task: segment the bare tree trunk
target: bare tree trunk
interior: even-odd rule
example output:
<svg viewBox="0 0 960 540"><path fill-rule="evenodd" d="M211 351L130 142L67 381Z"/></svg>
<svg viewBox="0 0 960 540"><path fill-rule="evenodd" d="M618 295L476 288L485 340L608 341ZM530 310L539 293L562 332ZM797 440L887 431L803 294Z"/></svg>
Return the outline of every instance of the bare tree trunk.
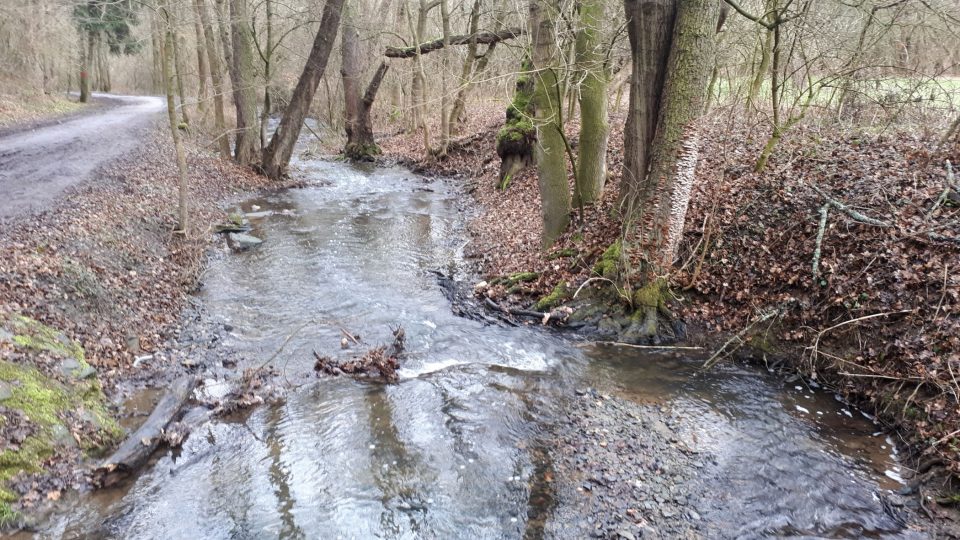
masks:
<svg viewBox="0 0 960 540"><path fill-rule="evenodd" d="M198 63L198 76L199 80L198 97L198 112L201 117L205 116L207 108L207 102L209 98L207 83L208 74L209 70L208 65L208 55L206 49L207 47L204 30L200 16L199 8L197 5L197 0L194 0L194 28L196 36L196 44Z"/></svg>
<svg viewBox="0 0 960 540"><path fill-rule="evenodd" d="M564 231L569 223L570 213L570 197L565 159L565 144L562 131L562 92L557 72L560 52L557 47L554 16L560 12L558 0L530 0L529 24L532 43L532 61L534 70L533 120L538 142L534 148L534 155L537 166L543 220L542 245L544 249L549 248Z"/></svg>
<svg viewBox="0 0 960 540"><path fill-rule="evenodd" d="M424 153L428 158L431 154L430 134L426 119L426 104L425 85L426 77L420 44L426 30L427 16L429 11L438 4L428 5L426 0L419 0L419 7L416 27L413 26L412 16L407 10L408 24L415 43L416 68L413 79L411 94L412 105L414 112L415 129L422 129Z"/></svg>
<svg viewBox="0 0 960 540"><path fill-rule="evenodd" d="M446 157L450 139L450 120L449 116L450 108L450 102L448 84L448 75L450 60L450 56L452 52L449 46L450 42L450 20L449 9L447 0L439 0L441 12L441 19L443 46L441 53L441 79L440 144L435 153L436 157L442 158Z"/></svg>
<svg viewBox="0 0 960 540"><path fill-rule="evenodd" d="M85 39L81 38L80 43L80 58L81 62L79 75L80 93L79 101L82 103L88 103L90 94L90 86L89 75L92 62L93 42L94 40L93 33L88 31L86 34Z"/></svg>
<svg viewBox="0 0 960 540"><path fill-rule="evenodd" d="M459 80L459 86L448 120L451 133L460 133L463 127L465 106L467 93L472 79L473 68L476 63L478 46L476 36L479 29L481 0L475 0L470 13L468 33L473 36L468 45L466 57L463 63Z"/></svg>
<svg viewBox="0 0 960 540"><path fill-rule="evenodd" d="M150 17L151 51L152 65L151 76L152 88L156 91L161 91L165 84L162 79L163 33L157 29L156 22L154 17Z"/></svg>
<svg viewBox="0 0 960 540"><path fill-rule="evenodd" d="M190 123L187 107L187 95L184 88L182 73L183 69L181 61L181 57L178 43L179 39L175 27L172 22L168 31L173 32L173 36L172 45L170 42L166 43L172 47L173 59L174 63L177 91L179 98L182 123L186 124Z"/></svg>
<svg viewBox="0 0 960 540"><path fill-rule="evenodd" d="M263 152L262 167L264 173L271 178L277 179L283 176L287 167L304 120L324 72L339 26L342 8L344 0L326 0L319 28L305 66L275 134Z"/></svg>
<svg viewBox="0 0 960 540"><path fill-rule="evenodd" d="M249 165L255 161L258 143L256 92L253 83L253 54L252 33L246 0L230 0L232 48L232 59L231 74L237 121L236 136L234 156L237 162L243 165Z"/></svg>
<svg viewBox="0 0 960 540"><path fill-rule="evenodd" d="M770 68L773 31L765 28L763 30L763 38L760 45L760 62L756 69L749 89L746 106L748 110L753 109L759 109L759 95L768 70Z"/></svg>
<svg viewBox="0 0 960 540"><path fill-rule="evenodd" d="M700 135L697 124L706 107L706 90L715 52L715 30L719 12L716 0L675 0L677 7L666 74L657 110L656 128L649 153L650 168L646 181L652 188L652 197L645 201L648 220L625 219L625 227L644 227L646 234L624 230L625 239L643 239L638 243L634 241L623 245L624 259L636 258L643 261L641 267L623 276L625 287L632 291L631 300L636 311L631 328L627 332L630 339L657 340L660 333L659 316L667 312L664 298L665 276L671 266L682 231L700 149ZM641 2L625 0L628 17L641 17ZM634 55L649 54L643 49L635 48L641 41L631 34L631 47ZM640 176L640 171L630 171L635 176Z"/></svg>
<svg viewBox="0 0 960 540"><path fill-rule="evenodd" d="M582 81L579 91L579 101L581 112L581 127L576 188L574 192L574 206L579 207L593 202L599 198L607 179L606 155L609 131L607 86L609 77L605 54L598 34L605 20L602 0L583 0L580 6L581 24L576 41L576 54L577 76Z"/></svg>
<svg viewBox="0 0 960 540"><path fill-rule="evenodd" d="M633 52L629 91L629 108L624 130L624 146L623 181L621 187L621 212L624 217L625 232L637 231L629 221L642 218L644 206L651 196L650 188L645 182L649 165L649 150L655 131L660 100L670 48L671 35L676 13L676 0L624 0L630 46Z"/></svg>
<svg viewBox="0 0 960 540"><path fill-rule="evenodd" d="M176 38L167 0L160 0L160 11L163 18L165 42L163 52L162 67L169 125L174 144L178 169L179 190L178 213L178 231L186 233L188 225L187 169L184 150L182 145L176 111L176 103L174 93L174 76L172 63L173 59L174 43Z"/></svg>
<svg viewBox="0 0 960 540"><path fill-rule="evenodd" d="M267 130L269 118L272 111L271 93L272 77L271 72L274 49L273 26L273 0L265 0L266 18L266 45L265 49L262 53L264 64L264 84L263 104L260 121L260 141L261 147L267 146Z"/></svg>
<svg viewBox="0 0 960 540"><path fill-rule="evenodd" d="M359 36L352 10L348 6L343 9L343 28L341 40L341 74L345 106L345 129L347 137L344 153L349 159L357 161L368 161L381 152L374 140L370 110L380 84L388 69L386 62L381 63L364 96L360 96L360 79L362 71Z"/></svg>
<svg viewBox="0 0 960 540"><path fill-rule="evenodd" d="M224 102L223 98L224 92L220 59L214 35L215 31L210 22L206 4L206 0L194 0L194 5L202 24L208 62L212 85L213 95L215 130L217 134L217 143L220 154L223 158L230 158L231 154L229 137L226 132L225 121Z"/></svg>

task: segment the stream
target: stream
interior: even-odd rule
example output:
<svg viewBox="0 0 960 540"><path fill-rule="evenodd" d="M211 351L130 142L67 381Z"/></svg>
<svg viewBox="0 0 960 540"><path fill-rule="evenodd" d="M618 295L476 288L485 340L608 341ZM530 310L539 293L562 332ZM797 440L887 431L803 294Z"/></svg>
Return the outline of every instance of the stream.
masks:
<svg viewBox="0 0 960 540"><path fill-rule="evenodd" d="M863 415L803 381L787 382L760 369L729 362L701 374L702 356L675 351L653 352L582 344L538 325L502 328L455 315L437 273L471 284L473 280L463 254L470 208L457 182L425 179L400 168L358 167L339 162L304 160L295 164L307 186L241 203L263 244L249 251L223 254L212 262L199 295L210 322L226 329L223 345L248 358L235 372L257 365L280 350L274 362L288 390L284 401L229 418L209 421L195 429L180 451L162 451L153 464L125 486L78 497L69 509L39 527L39 538L361 538L509 538L564 537L568 490L543 486L578 480L542 477L551 467L552 429L568 420L566 405L589 388L639 407L638 411L668 411L678 433L703 456L704 469L691 477L685 509L675 520L703 520L702 537L918 537L890 511L883 495L902 487L892 441ZM392 341L392 328L405 328L408 352L397 384L386 385L314 374L314 352L343 358ZM359 335L363 345L341 350L342 329ZM670 449L653 447L663 461L670 463ZM208 379L207 392L220 383Z"/></svg>

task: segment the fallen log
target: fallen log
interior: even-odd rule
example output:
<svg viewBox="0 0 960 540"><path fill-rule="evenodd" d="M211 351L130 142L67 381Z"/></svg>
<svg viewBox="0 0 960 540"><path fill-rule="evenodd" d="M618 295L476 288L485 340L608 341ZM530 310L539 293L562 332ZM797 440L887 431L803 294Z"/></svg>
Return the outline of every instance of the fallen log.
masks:
<svg viewBox="0 0 960 540"><path fill-rule="evenodd" d="M152 454L163 440L164 430L174 419L188 400L198 379L191 375L177 379L159 401L153 411L144 423L120 445L117 450L97 467L95 474L100 477L100 487L107 487L121 480L144 465Z"/></svg>

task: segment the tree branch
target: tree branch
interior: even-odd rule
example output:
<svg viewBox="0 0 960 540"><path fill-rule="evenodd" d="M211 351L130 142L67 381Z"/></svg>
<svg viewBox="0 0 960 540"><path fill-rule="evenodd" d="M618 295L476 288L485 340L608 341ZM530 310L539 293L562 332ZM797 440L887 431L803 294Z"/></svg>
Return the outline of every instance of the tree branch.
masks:
<svg viewBox="0 0 960 540"><path fill-rule="evenodd" d="M522 28L513 28L494 32L485 31L474 34L449 36L449 45L468 45L474 41L478 44L492 45L504 40L517 38L525 32ZM416 56L419 48L419 54L425 54L444 48L444 40L442 38L423 43L418 46L402 47L386 47L384 54L387 58L411 58Z"/></svg>

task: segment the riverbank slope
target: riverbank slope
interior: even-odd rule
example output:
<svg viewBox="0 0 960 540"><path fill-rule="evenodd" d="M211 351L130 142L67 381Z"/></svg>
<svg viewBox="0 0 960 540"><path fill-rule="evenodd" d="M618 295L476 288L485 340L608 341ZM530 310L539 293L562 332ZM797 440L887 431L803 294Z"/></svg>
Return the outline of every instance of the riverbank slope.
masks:
<svg viewBox="0 0 960 540"><path fill-rule="evenodd" d="M187 138L192 228L187 235L176 234L177 170L167 131L158 125L149 129L136 149L96 171L89 180L70 188L47 211L13 221L0 233L0 351L0 406L5 412L0 428L0 518L8 527L21 519L20 512L57 499L64 490L87 486L90 474L79 464L110 449L123 434L116 425L118 387L169 380L185 368L162 352L179 324L182 311L202 272L213 226L226 220L221 204L241 194L269 187L265 178L227 162L200 148L198 141Z"/></svg>
<svg viewBox="0 0 960 540"><path fill-rule="evenodd" d="M785 367L832 389L899 431L910 451L905 460L916 472L914 480L936 514L952 515L957 491L950 480L959 470L960 387L956 378L960 365L960 279L955 271L960 255L960 212L947 185L946 160L958 161L957 149L941 148L934 136L869 130L841 131L827 127L795 129L784 141L764 172L754 173L751 167L764 142L763 134L715 113L711 120L674 273L670 278L677 312L690 328L693 340L717 351L716 359L749 357L772 366ZM483 295L513 307L541 310L569 300L575 291L610 287L600 279L604 253L618 238L620 227L614 215L622 161L622 117L614 115L608 153L609 180L600 203L585 209L551 250L540 251L540 201L534 169L516 175L506 191L496 189L499 162L493 146L502 115L489 110L471 118L464 137L470 144L453 144L446 160L423 160L418 133L389 136L382 143L388 158L403 161L424 172L464 178L483 209L471 226L473 239L469 248L488 282L500 278L501 283L484 289ZM622 320L599 316L589 334L605 339L621 339ZM567 133L574 140L578 129L572 121Z"/></svg>

